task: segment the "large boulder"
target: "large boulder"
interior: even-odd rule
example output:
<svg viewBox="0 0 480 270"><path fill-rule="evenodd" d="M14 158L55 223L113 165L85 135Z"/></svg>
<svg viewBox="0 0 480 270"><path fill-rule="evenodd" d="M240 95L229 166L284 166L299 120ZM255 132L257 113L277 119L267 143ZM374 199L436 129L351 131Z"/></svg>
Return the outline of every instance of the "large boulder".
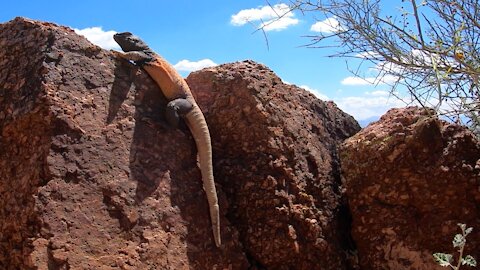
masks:
<svg viewBox="0 0 480 270"><path fill-rule="evenodd" d="M458 222L473 227L473 231L467 238L466 253L480 259L480 213L478 209L480 202L480 144L478 139L464 127L442 121L432 116L434 112L415 107L391 110L377 122L370 125L346 141L340 153L346 191L353 219L352 234L358 249L360 264L364 269L444 269L434 262L432 254L436 252L445 252L457 255L452 246L452 237L459 232Z"/></svg>
<svg viewBox="0 0 480 270"><path fill-rule="evenodd" d="M21 18L0 25L0 269L247 269L249 264L236 230L224 216L226 208L222 201L222 227L223 245L221 249L216 248L213 241L207 203L196 162L195 144L187 128L176 130L165 126L164 111L167 102L154 82L141 70L123 61L116 61L110 53L92 44L68 28Z"/></svg>
<svg viewBox="0 0 480 270"><path fill-rule="evenodd" d="M259 269L346 269L349 264L346 250L351 249L348 212L343 203L338 147L344 140L359 130L359 126L353 118L339 110L334 103L321 101L303 89L283 83L280 78L265 66L251 61L244 61L206 69L190 74L187 79L209 123L212 136L215 161L216 182L220 183L227 196L230 206L226 215L240 232L240 238L252 263Z"/></svg>

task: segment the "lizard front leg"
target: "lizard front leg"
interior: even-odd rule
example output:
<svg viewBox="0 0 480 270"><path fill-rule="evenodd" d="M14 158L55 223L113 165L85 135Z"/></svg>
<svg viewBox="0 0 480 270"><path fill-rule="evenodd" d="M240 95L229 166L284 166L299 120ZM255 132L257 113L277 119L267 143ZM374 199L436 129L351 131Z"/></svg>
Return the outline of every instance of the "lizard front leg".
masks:
<svg viewBox="0 0 480 270"><path fill-rule="evenodd" d="M153 60L153 58L144 52L140 51L123 52L112 50L111 51L115 57L124 59L126 60L135 62L136 64L141 66L143 64Z"/></svg>

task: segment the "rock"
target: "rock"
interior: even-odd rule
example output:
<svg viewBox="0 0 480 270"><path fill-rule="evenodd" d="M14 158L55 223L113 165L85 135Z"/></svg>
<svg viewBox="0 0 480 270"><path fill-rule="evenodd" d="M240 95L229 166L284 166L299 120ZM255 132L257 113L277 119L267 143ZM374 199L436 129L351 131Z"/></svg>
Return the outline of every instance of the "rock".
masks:
<svg viewBox="0 0 480 270"><path fill-rule="evenodd" d="M323 102L298 87L285 84L265 66L249 61L224 65L194 73L188 79L210 126L214 150L214 162L221 209L223 246L218 250L213 242L207 203L196 162L196 146L186 125L174 130L166 125L164 110L167 102L157 87L144 71L127 62L114 59L111 53L91 44L68 28L21 18L0 25L0 90L0 269L300 269L347 269L352 266L346 253L353 248L349 235L350 220L343 196L337 149L342 141L360 129L355 120L342 112L331 102Z"/></svg>
<svg viewBox="0 0 480 270"><path fill-rule="evenodd" d="M200 173L196 163L196 148L189 131L185 126L179 130L167 127L163 115L166 102L159 89L143 71L124 61L116 61L110 53L92 44L68 28L21 18L0 25L0 153L0 269L248 269L249 263L239 239L239 233L224 216L227 210L224 194L219 189L222 206L222 228L223 246L219 249L214 245L205 193L202 189Z"/></svg>
<svg viewBox="0 0 480 270"><path fill-rule="evenodd" d="M339 110L334 103L320 101L303 89L283 83L274 73L263 65L250 61L244 61L206 69L190 74L187 80L201 108L205 112L212 136L216 182L220 183L229 203L227 216L240 232L240 238L255 269L348 269L348 259L345 251L350 248L348 212L344 206L337 148L343 140L359 130L359 126L353 118Z"/></svg>
<svg viewBox="0 0 480 270"><path fill-rule="evenodd" d="M476 166L480 161L480 144L477 138L466 128L442 121L435 117L430 117L431 112L414 107L391 110L379 120L347 140L343 146L340 154L347 196L353 219L352 234L358 249L360 264L364 269L443 269L434 262L432 256L433 252L447 252L458 256L452 246L453 235L460 233L457 223L464 223L473 228L473 232L467 237L466 253L480 260L480 213L478 209L480 201L480 167Z"/></svg>

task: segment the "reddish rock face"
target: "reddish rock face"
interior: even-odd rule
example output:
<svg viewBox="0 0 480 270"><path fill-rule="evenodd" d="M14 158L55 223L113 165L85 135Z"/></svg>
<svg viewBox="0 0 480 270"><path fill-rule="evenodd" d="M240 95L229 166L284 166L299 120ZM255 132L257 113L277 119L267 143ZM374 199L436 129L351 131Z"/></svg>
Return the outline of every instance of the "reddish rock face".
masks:
<svg viewBox="0 0 480 270"><path fill-rule="evenodd" d="M70 29L49 24L18 18L0 26L0 269L247 269L249 264L239 241L237 231L224 216L222 222L223 247L217 250L213 241L206 198L201 186L200 174L196 164L196 151L194 142L187 128L178 130L165 126L164 111L166 101L157 87L144 72L125 62L117 61L110 54L77 35ZM225 199L221 210L226 211Z"/></svg>
<svg viewBox="0 0 480 270"><path fill-rule="evenodd" d="M223 246L218 250L213 242L207 203L196 162L195 144L186 126L174 130L165 124L164 111L167 101L146 73L127 62L115 60L110 53L93 45L69 29L51 24L18 18L0 26L0 190L0 269L319 269L347 269L354 266L353 245L350 238L350 215L343 196L345 188L353 218L353 234L363 269L435 269L432 252L453 252L450 239L458 232L457 223L465 223L475 228L468 238L466 252L480 259L480 226L478 208L480 197L480 144L467 129L428 117L425 111L415 108L393 110L346 142L341 151L344 184L340 175L339 144L359 130L359 125L330 102L322 102L298 87L285 84L265 66L249 61L223 65L190 74L188 81L206 117L212 134L215 174L220 200Z"/></svg>
<svg viewBox="0 0 480 270"><path fill-rule="evenodd" d="M18 18L0 26L0 256L0 269L264 269L344 269L348 267L346 252L350 247L348 214L343 204L337 146L359 129L357 123L330 103L321 102L300 88L285 84L264 66L251 62L236 63L198 72L190 76L189 81L207 115L214 145L214 159L222 216L222 247L218 250L213 243L207 203L196 162L195 144L186 126L176 130L165 125L164 112L167 101L145 72L124 61L116 61L110 53L95 46L69 29L51 24Z"/></svg>
<svg viewBox="0 0 480 270"><path fill-rule="evenodd" d="M202 70L191 74L187 80L201 108L205 112L212 136L216 180L225 192L230 206L227 212L228 219L239 229L241 240L256 269L346 269L348 264L345 250L349 248L348 220L341 219L348 216L343 207L337 148L342 141L359 130L359 126L353 118L340 111L333 103L320 101L311 94L295 86L285 84L270 70L264 66L250 61L245 61Z"/></svg>
<svg viewBox="0 0 480 270"><path fill-rule="evenodd" d="M357 246L361 266L366 269L445 269L436 265L432 258L432 253L439 252L454 253L452 238L459 230L457 223L464 223L474 228L472 234L468 235L466 253L480 259L480 215L478 208L480 201L480 144L477 138L465 128L430 117L424 109L412 108L391 110L377 122L372 124L345 142L341 152L342 169L349 203L353 218L352 233Z"/></svg>

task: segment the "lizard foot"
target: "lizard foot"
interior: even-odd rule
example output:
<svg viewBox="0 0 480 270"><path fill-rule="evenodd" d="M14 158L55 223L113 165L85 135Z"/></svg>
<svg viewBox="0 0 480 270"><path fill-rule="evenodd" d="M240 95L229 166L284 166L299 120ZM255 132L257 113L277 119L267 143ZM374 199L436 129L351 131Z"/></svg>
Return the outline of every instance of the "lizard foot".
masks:
<svg viewBox="0 0 480 270"><path fill-rule="evenodd" d="M166 119L168 123L174 127L178 127L179 123L180 117L192 110L193 106L189 101L185 99L180 98L171 101L167 104L166 113Z"/></svg>

